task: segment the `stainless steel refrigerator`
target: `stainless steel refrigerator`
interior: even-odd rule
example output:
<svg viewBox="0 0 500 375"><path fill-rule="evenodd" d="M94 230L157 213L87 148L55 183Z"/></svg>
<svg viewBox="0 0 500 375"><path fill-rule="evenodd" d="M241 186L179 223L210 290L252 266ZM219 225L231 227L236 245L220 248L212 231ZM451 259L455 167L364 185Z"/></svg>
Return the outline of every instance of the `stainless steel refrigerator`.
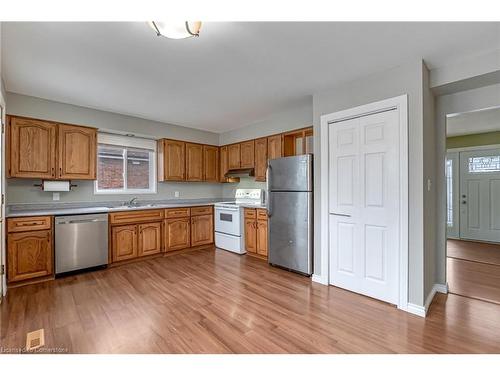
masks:
<svg viewBox="0 0 500 375"><path fill-rule="evenodd" d="M312 155L307 154L298 156L286 157L270 160L268 166L267 186L268 190L269 238L269 263L281 267L308 275L312 275L313 227L313 189L312 166Z"/></svg>

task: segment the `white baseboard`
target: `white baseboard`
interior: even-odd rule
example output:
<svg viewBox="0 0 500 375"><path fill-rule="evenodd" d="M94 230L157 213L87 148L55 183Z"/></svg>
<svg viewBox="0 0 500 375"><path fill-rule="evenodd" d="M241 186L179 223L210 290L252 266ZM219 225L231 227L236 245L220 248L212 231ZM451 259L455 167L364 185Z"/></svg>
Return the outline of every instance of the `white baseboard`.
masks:
<svg viewBox="0 0 500 375"><path fill-rule="evenodd" d="M325 285L328 285L328 278L321 275L313 274L311 278L312 281L318 283Z"/></svg>
<svg viewBox="0 0 500 375"><path fill-rule="evenodd" d="M434 284L434 288L436 288L436 292L444 294L448 294L448 285L447 283L445 284Z"/></svg>
<svg viewBox="0 0 500 375"><path fill-rule="evenodd" d="M415 304L412 303L408 303L406 307L406 310L407 312L421 317L425 317L426 315L426 310L424 306L422 306Z"/></svg>

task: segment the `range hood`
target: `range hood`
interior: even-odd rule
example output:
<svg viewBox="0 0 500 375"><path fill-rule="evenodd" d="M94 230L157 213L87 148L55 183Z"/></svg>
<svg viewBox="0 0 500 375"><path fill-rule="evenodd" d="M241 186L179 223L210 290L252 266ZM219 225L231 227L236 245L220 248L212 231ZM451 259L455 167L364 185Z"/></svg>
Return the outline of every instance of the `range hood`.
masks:
<svg viewBox="0 0 500 375"><path fill-rule="evenodd" d="M254 168L241 168L239 169L230 169L226 172L224 176L227 177L231 178L234 177L244 177L253 176L255 175Z"/></svg>

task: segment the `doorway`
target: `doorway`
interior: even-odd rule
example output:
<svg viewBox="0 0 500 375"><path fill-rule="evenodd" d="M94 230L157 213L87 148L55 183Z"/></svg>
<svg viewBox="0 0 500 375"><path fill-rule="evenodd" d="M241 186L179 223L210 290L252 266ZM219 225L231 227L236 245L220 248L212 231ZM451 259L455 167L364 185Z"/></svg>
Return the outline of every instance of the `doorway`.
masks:
<svg viewBox="0 0 500 375"><path fill-rule="evenodd" d="M407 230L408 191L407 136L407 96L394 98L326 115L321 116L322 148L322 160L328 160L322 167L322 186L327 192L328 210L322 220L328 223L329 236L327 250L329 262L329 284L391 303L403 309L407 309L407 260L408 255Z"/></svg>
<svg viewBox="0 0 500 375"><path fill-rule="evenodd" d="M460 295L500 304L500 108L490 108L447 117L446 126L446 174L447 214L446 267L449 292Z"/></svg>

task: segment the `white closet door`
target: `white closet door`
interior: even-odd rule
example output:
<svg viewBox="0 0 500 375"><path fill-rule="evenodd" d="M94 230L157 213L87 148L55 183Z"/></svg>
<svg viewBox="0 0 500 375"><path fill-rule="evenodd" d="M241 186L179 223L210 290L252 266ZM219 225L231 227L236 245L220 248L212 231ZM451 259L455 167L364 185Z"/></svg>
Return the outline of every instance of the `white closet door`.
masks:
<svg viewBox="0 0 500 375"><path fill-rule="evenodd" d="M400 176L399 153L399 117L397 109L335 123L329 124L329 183L330 269L330 282L336 286L392 303L397 304L399 292L399 209L400 200L399 181Z"/></svg>

